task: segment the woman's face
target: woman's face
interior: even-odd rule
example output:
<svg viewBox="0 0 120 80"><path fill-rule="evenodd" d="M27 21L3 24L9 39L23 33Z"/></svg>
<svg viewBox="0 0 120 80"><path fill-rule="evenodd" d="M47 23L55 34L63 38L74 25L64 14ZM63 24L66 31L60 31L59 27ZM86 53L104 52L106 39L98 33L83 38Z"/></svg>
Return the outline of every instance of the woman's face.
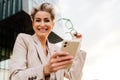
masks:
<svg viewBox="0 0 120 80"><path fill-rule="evenodd" d="M38 11L35 15L34 19L32 25L33 23L33 28L38 37L48 37L48 36L52 30L54 25L54 22L51 18L51 17L50 13L49 13L45 11Z"/></svg>

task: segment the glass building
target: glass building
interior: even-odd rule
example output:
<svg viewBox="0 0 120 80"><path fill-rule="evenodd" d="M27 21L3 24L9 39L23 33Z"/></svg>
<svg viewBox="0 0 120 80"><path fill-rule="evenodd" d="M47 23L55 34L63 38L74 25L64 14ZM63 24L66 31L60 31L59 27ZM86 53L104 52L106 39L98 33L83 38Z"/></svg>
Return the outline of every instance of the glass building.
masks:
<svg viewBox="0 0 120 80"><path fill-rule="evenodd" d="M14 44L16 38L18 34L22 32L23 33L27 33L32 35L33 33L30 17L29 15L32 8L37 6L44 2L49 2L53 4L59 9L59 0L0 0L0 80L8 80L9 70L9 61L11 54L12 56L12 51ZM55 26L57 26L57 28L55 27L55 28L51 34L50 34L49 38L50 42L55 43L62 41L62 35L64 34L60 33L62 30L62 24L61 22L57 22L57 24ZM61 17L60 12L57 12L57 16L56 20L60 18ZM60 32L58 31L56 31L56 29L60 30Z"/></svg>

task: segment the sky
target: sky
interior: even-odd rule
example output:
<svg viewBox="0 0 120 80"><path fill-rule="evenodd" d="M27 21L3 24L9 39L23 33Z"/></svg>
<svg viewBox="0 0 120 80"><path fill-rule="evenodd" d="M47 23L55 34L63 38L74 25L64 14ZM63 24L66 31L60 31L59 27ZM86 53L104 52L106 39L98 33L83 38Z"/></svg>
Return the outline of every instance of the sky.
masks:
<svg viewBox="0 0 120 80"><path fill-rule="evenodd" d="M120 53L120 12L120 0L60 0L60 8L62 17L67 18L71 20L76 30L83 35L82 44L81 49L85 50L87 52L87 56L83 71L83 75L82 80L120 80L120 75L119 77L120 71L120 57L119 59Z"/></svg>

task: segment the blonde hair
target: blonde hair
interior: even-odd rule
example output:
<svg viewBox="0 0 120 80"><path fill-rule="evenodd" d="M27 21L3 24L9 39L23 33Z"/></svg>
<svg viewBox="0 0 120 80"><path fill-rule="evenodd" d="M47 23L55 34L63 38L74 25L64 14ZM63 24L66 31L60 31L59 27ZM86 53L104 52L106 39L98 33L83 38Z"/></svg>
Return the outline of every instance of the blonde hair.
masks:
<svg viewBox="0 0 120 80"><path fill-rule="evenodd" d="M49 3L43 3L37 8L33 8L32 12L31 13L31 17L33 21L34 19L35 14L39 11L45 11L49 13L50 13L52 21L53 20L55 19L55 9L53 5Z"/></svg>

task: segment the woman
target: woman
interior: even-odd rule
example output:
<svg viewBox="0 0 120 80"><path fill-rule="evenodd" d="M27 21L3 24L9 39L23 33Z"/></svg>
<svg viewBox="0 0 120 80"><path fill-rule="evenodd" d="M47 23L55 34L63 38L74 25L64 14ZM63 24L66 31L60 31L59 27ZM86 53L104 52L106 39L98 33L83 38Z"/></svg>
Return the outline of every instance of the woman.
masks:
<svg viewBox="0 0 120 80"><path fill-rule="evenodd" d="M64 77L66 77L72 80L80 80L81 78L82 70L85 59L86 53L80 50L74 60L73 59L73 57L69 55L69 53L64 51L60 51L60 47L59 49L55 44L53 44L48 41L48 37L54 26L54 21L55 17L54 8L50 3L43 3L39 8L35 8L32 13L31 15L33 28L35 32L35 34L31 36L31 35L26 34L22 33L19 34L16 40L13 51L13 55L11 58L10 75L9 79L12 80L64 80ZM65 69L65 66L73 61L73 66L69 69Z"/></svg>

